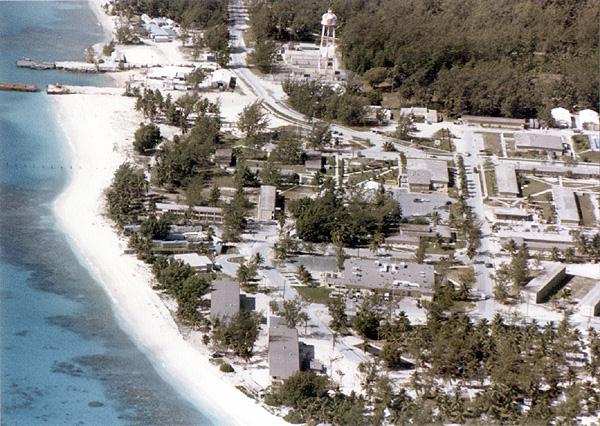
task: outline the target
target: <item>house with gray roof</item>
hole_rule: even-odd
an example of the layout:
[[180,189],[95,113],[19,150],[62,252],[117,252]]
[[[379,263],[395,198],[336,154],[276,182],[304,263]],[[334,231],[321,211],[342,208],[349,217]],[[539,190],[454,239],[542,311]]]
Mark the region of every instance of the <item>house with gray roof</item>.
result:
[[228,279],[220,279],[212,282],[211,286],[210,309],[211,318],[215,319],[226,320],[231,318],[237,314],[240,310],[240,287],[238,283]]
[[269,338],[268,351],[269,373],[273,381],[282,381],[286,380],[292,375],[300,370],[300,349],[297,329],[288,327],[283,318],[277,317],[269,317]]

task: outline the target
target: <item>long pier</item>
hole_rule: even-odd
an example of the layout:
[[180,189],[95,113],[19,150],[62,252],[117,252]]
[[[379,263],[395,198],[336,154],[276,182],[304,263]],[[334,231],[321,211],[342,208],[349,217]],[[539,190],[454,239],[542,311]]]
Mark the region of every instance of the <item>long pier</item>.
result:
[[7,91],[31,92],[36,92],[39,90],[37,86],[32,84],[13,83],[5,82],[0,82],[0,90]]
[[114,72],[125,71],[136,67],[127,63],[115,63],[111,62],[103,63],[91,63],[79,61],[58,61],[54,62],[38,61],[27,58],[22,58],[16,61],[16,66],[22,68],[27,68],[37,70],[60,70],[69,72],[86,73],[95,73]]

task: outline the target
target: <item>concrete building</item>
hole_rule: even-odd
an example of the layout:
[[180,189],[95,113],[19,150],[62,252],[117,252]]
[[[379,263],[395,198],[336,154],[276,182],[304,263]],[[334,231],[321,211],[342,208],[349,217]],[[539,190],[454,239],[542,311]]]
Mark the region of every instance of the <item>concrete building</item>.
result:
[[275,186],[267,185],[261,185],[258,203],[257,220],[260,221],[271,221],[275,219],[276,205],[276,196],[277,192]]
[[580,313],[585,316],[591,317],[596,316],[600,316],[600,281],[594,285],[594,286],[582,299],[580,302]]
[[495,218],[500,221],[500,220],[513,221],[528,221],[532,218],[530,213],[525,210],[517,208],[495,208],[494,211]]
[[600,130],[600,121],[599,116],[597,112],[590,109],[580,110],[576,115],[575,118],[576,127],[581,130],[587,130],[596,131]]
[[395,294],[412,295],[422,294],[427,295],[433,294],[434,280],[434,269],[433,265],[402,262],[383,262],[378,260],[358,259],[347,259],[344,264],[344,270],[340,273],[329,273],[322,276],[325,284],[331,287],[391,292]]
[[524,290],[528,299],[531,303],[543,303],[547,301],[551,295],[557,292],[563,285],[567,277],[566,270],[566,266],[558,263],[547,264],[544,272],[530,281],[525,287]]
[[556,107],[558,108],[554,108],[549,112],[556,126],[560,128],[570,128],[572,125],[572,120],[571,113],[567,109],[560,107]]
[[156,203],[155,205],[157,214],[161,216],[166,214],[170,214],[178,216],[183,216],[188,214],[190,218],[204,224],[211,224],[209,223],[220,224],[223,222],[223,216],[222,209],[218,207],[200,206],[190,206],[171,203]]
[[145,28],[148,33],[149,38],[155,42],[172,42],[177,37],[177,33],[175,32],[173,28],[167,25],[162,26],[155,22],[158,18],[157,18],[144,25]]
[[491,128],[497,128],[514,129],[516,130],[525,128],[526,120],[522,119],[517,119],[501,117],[473,116],[469,115],[465,115],[461,117],[461,121],[465,124],[471,126],[477,126]]
[[514,165],[509,163],[501,163],[495,167],[495,174],[496,178],[497,192],[500,197],[516,197],[519,195],[520,191],[517,179],[516,169]]
[[207,256],[199,255],[196,253],[184,253],[182,254],[176,254],[172,257],[176,260],[179,260],[188,265],[191,266],[194,271],[200,273],[209,273],[213,271],[214,264]]
[[426,192],[432,190],[432,185],[431,172],[428,170],[418,169],[420,170],[409,169],[407,172],[407,181],[410,192]]
[[456,235],[451,231],[450,227],[442,225],[435,226],[414,224],[401,224],[397,233],[385,238],[385,243],[394,246],[400,246],[405,245],[414,246],[418,246],[421,238],[433,240],[440,238],[445,243],[451,243],[455,241]]
[[567,225],[572,224],[577,225],[581,222],[574,190],[569,188],[558,186],[552,186],[552,194],[557,216],[561,224]]
[[445,161],[432,159],[420,158],[408,158],[406,170],[408,186],[411,192],[420,192],[439,189],[446,189],[448,185],[449,181],[448,165]]
[[536,150],[557,152],[561,152],[564,150],[563,141],[560,136],[552,135],[541,133],[530,133],[520,132],[514,134],[515,144],[515,148],[519,150]]
[[211,287],[211,299],[210,310],[212,318],[224,320],[230,319],[238,313],[240,309],[240,287],[238,283],[228,279],[220,279],[212,282]]
[[304,165],[307,171],[311,171],[314,172],[318,171],[322,171],[323,167],[323,158],[321,153],[317,151],[310,151],[306,153],[306,159]]
[[435,123],[439,122],[439,119],[437,111],[422,107],[411,107],[407,108],[400,108],[400,116],[404,116],[413,117],[418,119],[422,119],[424,121],[428,123]]
[[284,320],[279,317],[270,317],[268,354],[269,370],[269,374],[274,381],[282,381],[286,380],[292,375],[300,370],[300,353],[297,329],[288,327]]
[[236,85],[236,79],[233,73],[229,70],[221,68],[216,70],[211,74],[210,81],[211,87],[216,89],[225,90],[230,89],[234,89]]

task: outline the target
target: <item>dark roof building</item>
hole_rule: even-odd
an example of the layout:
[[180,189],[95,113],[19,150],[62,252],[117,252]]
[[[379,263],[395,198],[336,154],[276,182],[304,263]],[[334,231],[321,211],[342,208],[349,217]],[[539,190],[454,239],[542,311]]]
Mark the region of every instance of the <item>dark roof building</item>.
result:
[[231,318],[239,312],[240,308],[240,287],[238,283],[227,279],[220,279],[212,282],[211,287],[212,288],[210,310],[212,318],[224,320]]
[[279,317],[270,317],[268,357],[270,377],[274,380],[286,380],[292,375],[300,370],[300,353],[297,329],[288,327],[285,321]]

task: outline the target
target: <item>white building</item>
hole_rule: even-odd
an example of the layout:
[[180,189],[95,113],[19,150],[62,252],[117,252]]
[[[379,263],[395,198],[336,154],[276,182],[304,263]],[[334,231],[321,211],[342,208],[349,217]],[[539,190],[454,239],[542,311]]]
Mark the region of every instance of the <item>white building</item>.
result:
[[508,163],[501,163],[495,167],[495,171],[497,190],[498,195],[502,197],[517,197],[520,191],[517,179],[516,170],[515,165]]
[[555,123],[557,127],[562,127],[571,128],[572,123],[571,113],[567,109],[560,107],[551,109],[551,116]]
[[429,109],[424,107],[411,107],[407,108],[400,108],[400,116],[411,116],[416,118],[420,118],[429,123],[437,123],[439,120],[438,114],[436,110]]
[[598,113],[596,111],[589,109],[579,111],[575,116],[576,127],[581,130],[591,130],[596,131],[600,130],[600,121]]
[[214,264],[207,256],[196,254],[198,253],[184,253],[182,254],[176,254],[172,257],[176,260],[179,260],[188,265],[192,267],[195,272],[204,273],[208,273],[212,272]]

